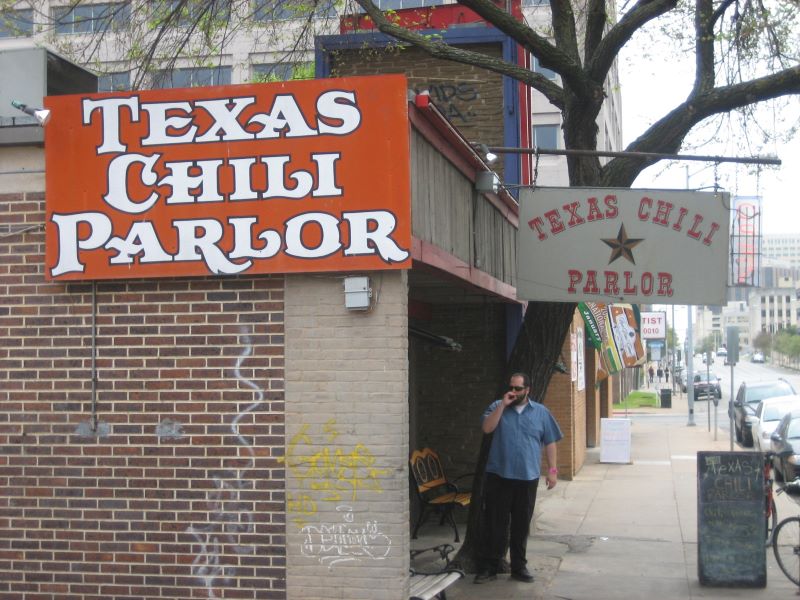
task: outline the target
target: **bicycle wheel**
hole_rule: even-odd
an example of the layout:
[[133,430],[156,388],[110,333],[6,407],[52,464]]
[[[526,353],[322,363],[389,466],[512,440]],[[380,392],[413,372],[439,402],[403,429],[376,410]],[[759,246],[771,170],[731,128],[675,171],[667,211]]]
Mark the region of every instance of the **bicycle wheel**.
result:
[[800,517],[795,516],[782,520],[777,526],[774,532],[773,541],[773,548],[776,560],[780,568],[787,577],[796,585],[800,586]]
[[769,500],[769,505],[766,514],[766,544],[767,546],[771,544],[774,533],[777,523],[777,508],[773,497],[770,493]]

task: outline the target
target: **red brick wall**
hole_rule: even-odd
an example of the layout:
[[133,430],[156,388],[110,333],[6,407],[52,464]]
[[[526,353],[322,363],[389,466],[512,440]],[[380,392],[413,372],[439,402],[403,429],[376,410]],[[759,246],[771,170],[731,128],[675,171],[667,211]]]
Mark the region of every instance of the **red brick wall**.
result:
[[[282,277],[191,279],[97,283],[97,427],[92,420],[92,287],[90,283],[47,283],[43,278],[44,234],[40,230],[0,236],[0,563],[0,597],[4,600],[76,599],[285,598],[284,428],[283,283]],[[44,222],[44,194],[0,194],[0,220],[14,230]]]

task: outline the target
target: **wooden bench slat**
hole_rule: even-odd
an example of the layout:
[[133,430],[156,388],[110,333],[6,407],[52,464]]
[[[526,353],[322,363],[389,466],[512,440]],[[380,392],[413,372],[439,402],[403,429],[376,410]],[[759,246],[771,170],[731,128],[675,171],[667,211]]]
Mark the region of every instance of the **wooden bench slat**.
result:
[[422,574],[412,574],[411,578],[410,595],[410,600],[431,600],[464,575],[459,571],[452,571],[439,574],[426,575]]

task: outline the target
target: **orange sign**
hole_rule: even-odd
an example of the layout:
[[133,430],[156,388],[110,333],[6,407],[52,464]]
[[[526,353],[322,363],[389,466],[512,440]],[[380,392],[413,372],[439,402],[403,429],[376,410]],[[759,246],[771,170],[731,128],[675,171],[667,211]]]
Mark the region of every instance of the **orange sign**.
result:
[[53,113],[45,132],[46,166],[46,276],[50,279],[104,279],[329,271],[351,271],[409,268],[411,239],[407,83],[401,75],[262,84],[48,97],[45,104]]

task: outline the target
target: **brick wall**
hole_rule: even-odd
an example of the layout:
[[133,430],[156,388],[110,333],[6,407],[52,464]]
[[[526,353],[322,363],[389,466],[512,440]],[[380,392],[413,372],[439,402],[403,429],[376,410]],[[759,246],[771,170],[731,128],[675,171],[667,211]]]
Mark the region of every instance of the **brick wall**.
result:
[[41,229],[9,235],[9,231],[44,222],[44,199],[42,193],[0,194],[0,221],[7,227],[0,238],[0,577],[2,600],[69,599],[285,598],[284,428],[283,285],[282,277],[190,279],[97,283],[97,373],[96,420],[92,418],[92,288],[90,283],[47,283],[43,278],[44,237]]
[[[543,404],[549,408],[561,427],[564,437],[558,444],[558,456],[559,478],[572,479],[582,466],[585,459],[586,447],[586,394],[592,390],[578,390],[577,382],[572,382],[570,372],[564,374],[554,373],[544,399]],[[576,310],[569,332],[583,335],[583,321]],[[570,357],[570,336],[566,335],[561,352],[563,357]],[[591,351],[585,348],[585,353]]]
[[[332,58],[332,76],[367,75],[394,73],[403,73],[407,75],[409,88],[417,93],[428,90],[433,101],[440,110],[469,141],[501,146],[505,145],[504,132],[504,106],[502,76],[494,72],[472,66],[436,59],[417,48],[387,49],[368,48],[363,50],[337,51]],[[500,44],[476,44],[468,46],[470,50],[496,57],[503,55]],[[492,166],[502,178],[502,160]]]
[[287,275],[286,298],[287,555],[288,565],[288,598],[299,600],[339,598],[354,600],[365,598],[395,600],[407,597],[409,556],[408,443],[408,301],[407,272],[372,273],[373,305],[369,312],[352,312],[345,309],[342,276],[333,275]]

